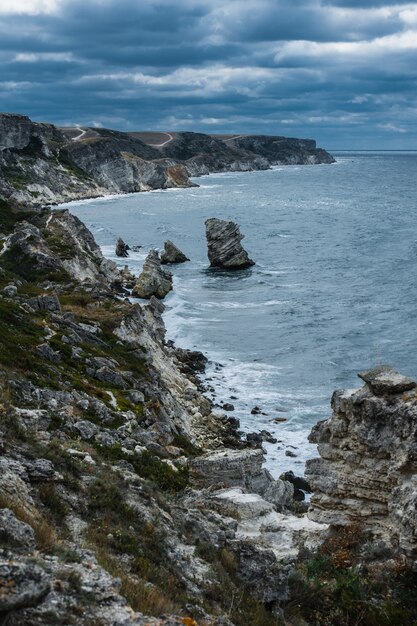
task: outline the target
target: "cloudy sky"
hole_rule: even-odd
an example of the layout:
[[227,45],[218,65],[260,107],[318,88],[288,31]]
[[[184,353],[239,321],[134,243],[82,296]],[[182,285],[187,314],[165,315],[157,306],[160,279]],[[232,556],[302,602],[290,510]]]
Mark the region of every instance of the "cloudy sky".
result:
[[0,0],[0,110],[25,113],[37,121],[49,121],[62,125],[94,125],[129,130],[190,130],[206,132],[261,133],[316,138],[324,148],[417,148],[417,2],[373,0]]

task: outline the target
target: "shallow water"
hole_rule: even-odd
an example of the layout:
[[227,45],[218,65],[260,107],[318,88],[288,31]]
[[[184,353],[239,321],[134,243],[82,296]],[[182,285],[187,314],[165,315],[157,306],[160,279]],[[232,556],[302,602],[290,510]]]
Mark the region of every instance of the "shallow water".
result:
[[[306,439],[313,423],[330,415],[330,400],[333,389],[358,386],[357,371],[385,362],[409,375],[417,377],[417,234],[416,153],[346,153],[337,155],[336,165],[279,167],[269,171],[212,175],[197,179],[200,188],[145,193],[69,204],[69,208],[91,228],[106,257],[114,259],[114,244],[118,235],[131,245],[141,244],[143,248],[126,260],[137,273],[149,248],[162,248],[164,240],[171,239],[191,258],[191,262],[174,268],[174,292],[165,299],[167,334],[181,346],[200,349],[213,361],[208,374],[220,400],[233,402],[244,431],[268,429],[280,442],[268,445],[268,466],[275,476],[288,467],[302,473],[305,459],[316,454]],[[237,221],[246,237],[244,244],[257,265],[247,270],[231,273],[208,270],[203,222],[210,216]],[[252,406],[259,405],[267,415],[250,415]],[[294,452],[295,457],[285,456],[285,449]],[[274,423],[276,417],[286,418],[286,422]]]

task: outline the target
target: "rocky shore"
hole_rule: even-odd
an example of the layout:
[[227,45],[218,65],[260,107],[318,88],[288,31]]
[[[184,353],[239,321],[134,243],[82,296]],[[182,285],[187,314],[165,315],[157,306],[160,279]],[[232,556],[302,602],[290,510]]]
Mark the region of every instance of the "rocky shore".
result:
[[197,133],[173,133],[170,140],[159,147],[149,144],[146,133],[127,133],[105,129],[58,128],[50,124],[32,122],[29,118],[23,115],[2,113],[0,117],[0,195],[16,205],[37,206],[62,203],[72,200],[169,188],[194,186],[189,177],[216,172],[268,169],[273,164],[304,164],[331,163],[335,161],[325,150],[317,149],[314,140],[248,136],[230,140]]
[[[104,258],[90,231],[67,210],[31,209],[6,190],[0,202],[0,623],[6,626],[76,625],[87,626],[298,626],[409,625],[417,622],[416,499],[417,383],[387,368],[362,372],[363,389],[333,394],[333,417],[315,426],[312,435],[321,457],[307,463],[306,482],[288,473],[276,481],[263,466],[262,434],[244,442],[236,419],[214,409],[199,379],[207,361],[201,353],[179,349],[165,338],[161,295],[149,293],[147,305],[132,304],[125,291],[140,280]],[[34,127],[23,117],[8,136],[2,159],[11,159],[10,144],[24,146]],[[156,275],[169,290],[168,273],[150,253],[146,286],[160,287]],[[65,178],[55,181],[61,195],[69,193],[63,169],[55,168]],[[308,511],[299,494],[311,487],[313,494]],[[24,168],[27,152],[12,156]],[[241,234],[231,227],[234,243],[240,246]],[[53,127],[40,125],[45,133],[55,137]],[[22,199],[31,191],[22,182]]]

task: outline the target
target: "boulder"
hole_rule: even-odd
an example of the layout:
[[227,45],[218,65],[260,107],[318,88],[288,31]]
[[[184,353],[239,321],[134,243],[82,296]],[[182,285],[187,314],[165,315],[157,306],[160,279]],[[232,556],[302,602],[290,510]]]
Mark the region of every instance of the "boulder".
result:
[[162,300],[172,289],[172,274],[161,268],[161,262],[157,251],[151,249],[145,261],[142,272],[139,276],[135,285],[132,291],[134,297],[149,299],[154,296]]
[[161,255],[161,264],[173,264],[182,263],[190,260],[184,253],[169,240],[164,243],[164,249]]
[[22,522],[16,518],[15,514],[9,509],[2,509],[0,512],[0,546],[17,551],[31,552],[35,547],[35,538],[33,529],[29,524]]
[[274,505],[279,509],[283,509],[291,504],[293,493],[293,487],[289,483],[279,480],[274,480],[270,473],[262,467],[264,460],[264,452],[259,449],[250,449],[238,450],[224,449],[219,451],[208,453],[193,459],[190,463],[190,479],[192,484],[203,488],[213,485],[226,488],[240,488],[249,493],[259,494],[266,500]]
[[254,265],[254,261],[250,259],[240,242],[244,237],[240,232],[239,226],[234,222],[212,218],[205,221],[207,242],[208,248],[208,255],[211,267],[217,267],[225,269],[243,269]]
[[130,248],[120,237],[117,239],[115,252],[116,256],[121,257],[128,257],[128,251]]
[[0,563],[0,614],[6,612],[22,608],[36,605],[50,590],[50,581],[48,575],[39,567],[29,561],[25,562],[6,561],[2,560]]

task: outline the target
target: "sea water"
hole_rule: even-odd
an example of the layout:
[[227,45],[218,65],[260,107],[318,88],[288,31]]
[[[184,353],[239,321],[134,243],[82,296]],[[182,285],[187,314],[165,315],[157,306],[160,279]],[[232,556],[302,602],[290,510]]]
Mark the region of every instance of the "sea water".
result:
[[[334,165],[277,167],[263,172],[214,174],[196,179],[198,188],[135,194],[69,204],[69,209],[89,226],[106,256],[138,273],[150,248],[162,249],[164,241],[170,238],[192,261],[172,267],[175,290],[165,298],[167,337],[182,347],[202,350],[210,360],[207,376],[215,402],[230,402],[244,432],[269,430],[278,441],[267,445],[267,466],[275,476],[290,468],[301,475],[306,459],[317,455],[307,438],[314,423],[329,416],[332,390],[359,386],[358,371],[385,363],[417,379],[417,153],[338,153]],[[236,273],[209,270],[205,237],[204,221],[212,216],[237,222],[245,236],[244,245],[257,265]],[[125,260],[114,256],[115,241],[120,236],[131,246],[142,245]],[[262,414],[253,415],[250,410],[257,405]]]

